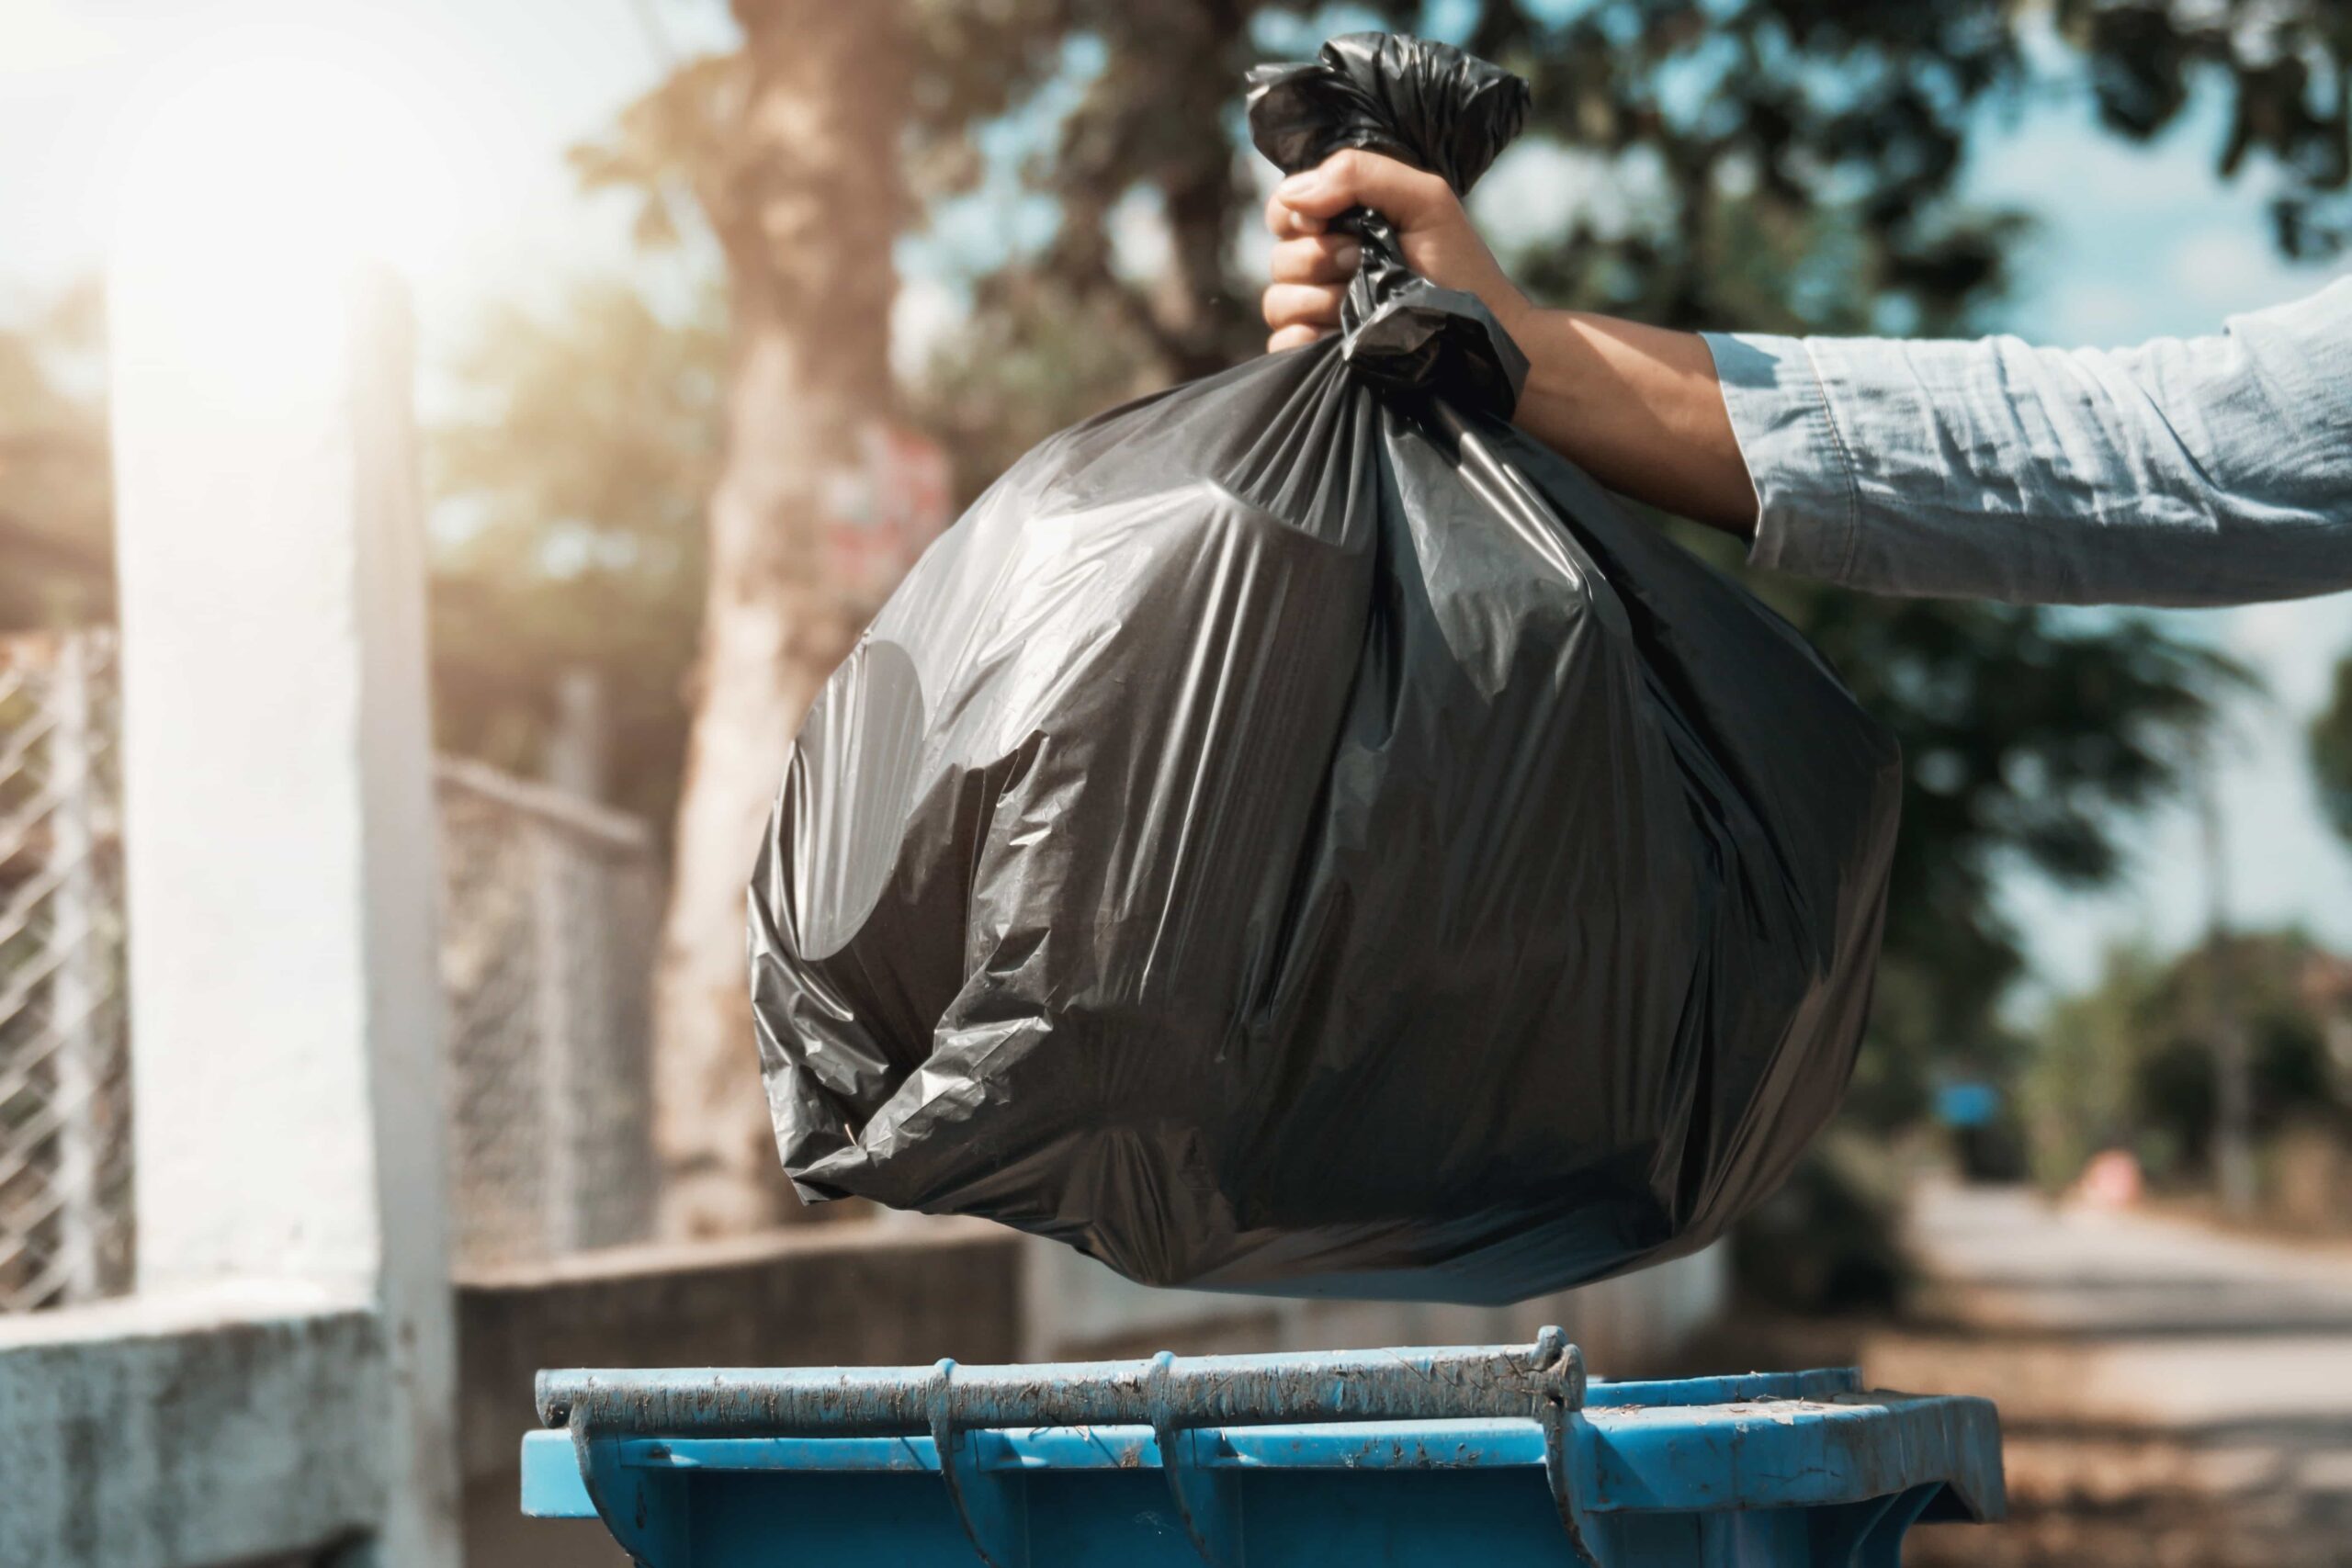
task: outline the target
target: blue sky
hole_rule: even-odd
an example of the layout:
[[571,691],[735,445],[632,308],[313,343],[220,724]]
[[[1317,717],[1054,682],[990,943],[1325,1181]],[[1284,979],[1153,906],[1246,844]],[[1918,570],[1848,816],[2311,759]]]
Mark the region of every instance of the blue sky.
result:
[[[414,206],[406,265],[416,283],[427,392],[485,306],[498,299],[546,297],[553,282],[580,272],[647,265],[629,252],[619,207],[579,199],[560,162],[565,146],[608,125],[616,109],[659,75],[664,54],[722,41],[728,27],[717,0],[409,0],[399,6],[259,0],[0,0],[0,318],[102,263],[125,168],[156,100],[191,68],[255,46],[329,58],[401,101],[413,168],[392,207]],[[2224,315],[2295,297],[2330,274],[2286,266],[2269,248],[2259,180],[2225,186],[2211,175],[2221,106],[2208,97],[2178,130],[2150,147],[2128,147],[2097,130],[2054,43],[2034,51],[2047,81],[2013,114],[1996,118],[1973,148],[1966,188],[1976,199],[2023,208],[2039,220],[2005,326],[2046,343],[2087,345],[2211,330]],[[2352,596],[2169,619],[2240,654],[2268,679],[2274,698],[2239,712],[2222,786],[2233,853],[2232,907],[2244,919],[2301,922],[2352,950],[2352,856],[2320,824],[2301,739],[2335,658],[2352,648]],[[2172,814],[2137,832],[2138,869],[2126,886],[2093,897],[2064,897],[2021,875],[2006,887],[2049,983],[2073,986],[2091,976],[2102,944],[2137,933],[2173,945],[2194,933],[2203,898],[2191,822]],[[985,200],[959,210],[950,238],[906,247],[911,275],[899,318],[907,349],[954,314],[953,254],[1009,239],[1035,218]],[[1495,171],[1479,208],[1489,218],[1532,220],[1579,200],[1619,200],[1577,162],[1531,153]],[[1143,262],[1156,243],[1148,212],[1136,211],[1122,230],[1125,244]]]

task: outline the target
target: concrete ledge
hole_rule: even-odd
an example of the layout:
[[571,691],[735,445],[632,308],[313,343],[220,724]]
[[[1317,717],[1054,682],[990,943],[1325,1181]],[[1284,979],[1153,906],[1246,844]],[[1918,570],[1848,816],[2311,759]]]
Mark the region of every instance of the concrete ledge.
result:
[[320,1551],[369,1533],[382,1510],[380,1433],[385,1358],[376,1314],[363,1303],[301,1292],[246,1289],[141,1299],[0,1320],[0,1562],[58,1568],[188,1568]]
[[846,1364],[1011,1359],[1018,1356],[1019,1236],[982,1222],[944,1221],[909,1226],[856,1221],[803,1226],[752,1238],[701,1244],[634,1247],[578,1255],[541,1268],[472,1273],[458,1285],[459,1421],[466,1478],[514,1476],[522,1434],[537,1426],[532,1381],[541,1368]]
[[459,1417],[468,1562],[475,1568],[575,1568],[623,1562],[599,1525],[526,1520],[519,1515],[520,1438],[537,1426],[532,1381],[540,1368],[922,1363],[948,1355],[967,1361],[1007,1361],[1020,1354],[1021,1237],[983,1221],[855,1222],[811,1224],[740,1240],[606,1249],[541,1266],[470,1273],[458,1286]]

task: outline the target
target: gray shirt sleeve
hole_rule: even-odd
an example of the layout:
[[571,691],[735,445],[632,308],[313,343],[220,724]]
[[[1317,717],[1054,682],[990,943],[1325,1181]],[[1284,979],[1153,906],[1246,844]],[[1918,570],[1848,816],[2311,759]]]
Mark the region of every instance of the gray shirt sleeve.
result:
[[2013,338],[1937,342],[1707,334],[1727,406],[1759,503],[1752,560],[1762,565],[1873,592],[2050,603],[2221,604],[2308,596],[2352,587],[2352,276],[2303,300],[2230,319],[2220,335],[2109,351],[2037,349]]

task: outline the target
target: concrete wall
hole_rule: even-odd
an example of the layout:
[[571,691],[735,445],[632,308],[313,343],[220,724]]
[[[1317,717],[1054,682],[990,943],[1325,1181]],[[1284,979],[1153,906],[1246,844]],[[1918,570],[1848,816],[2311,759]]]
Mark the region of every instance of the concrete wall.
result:
[[1189,1353],[1351,1348],[1395,1345],[1524,1343],[1546,1325],[1559,1325],[1586,1350],[1589,1366],[1600,1375],[1642,1375],[1672,1356],[1721,1310],[1727,1288],[1726,1258],[1719,1247],[1625,1278],[1498,1308],[1387,1302],[1299,1301],[1153,1289],[1136,1284],[1067,1248],[1035,1240],[1024,1242],[1023,1356],[1031,1359],[1104,1358],[1142,1354],[1163,1348]]
[[170,1568],[252,1561],[294,1549],[322,1557],[376,1530],[385,1508],[385,1356],[373,1302],[290,1299],[282,1292],[224,1290],[152,1297],[52,1313],[0,1317],[0,1562],[13,1567]]
[[472,1276],[460,1282],[458,1305],[466,1560],[471,1568],[626,1568],[625,1561],[594,1522],[524,1520],[518,1511],[520,1438],[536,1426],[532,1378],[542,1368],[581,1366],[888,1365],[929,1363],[944,1356],[982,1364],[1018,1359],[1021,1303],[1020,1236],[983,1222],[933,1222],[912,1226],[854,1222],[805,1227],[748,1241],[610,1249],[545,1268]]

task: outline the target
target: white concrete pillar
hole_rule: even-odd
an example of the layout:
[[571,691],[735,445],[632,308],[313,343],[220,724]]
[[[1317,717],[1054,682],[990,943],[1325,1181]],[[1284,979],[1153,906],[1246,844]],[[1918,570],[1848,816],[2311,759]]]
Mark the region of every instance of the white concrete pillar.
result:
[[110,280],[112,400],[124,690],[124,796],[131,984],[139,1286],[144,1292],[267,1279],[374,1303],[389,1362],[384,1407],[331,1414],[383,1431],[386,1509],[372,1555],[399,1568],[453,1568],[457,1562],[452,1307],[445,1213],[435,818],[426,693],[420,519],[406,301],[388,277],[241,242],[234,228],[124,253]]

